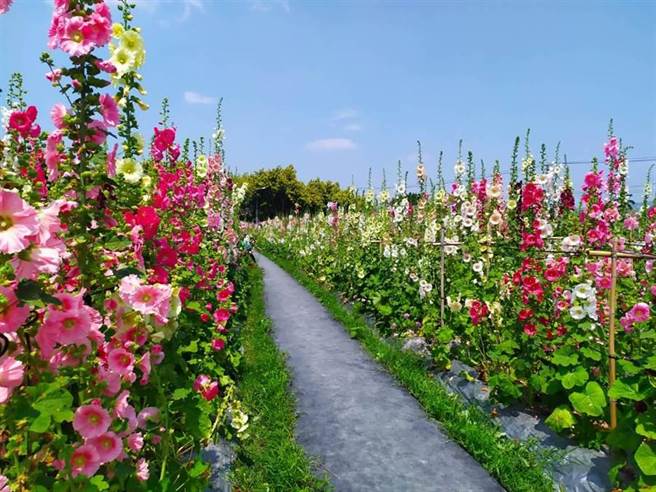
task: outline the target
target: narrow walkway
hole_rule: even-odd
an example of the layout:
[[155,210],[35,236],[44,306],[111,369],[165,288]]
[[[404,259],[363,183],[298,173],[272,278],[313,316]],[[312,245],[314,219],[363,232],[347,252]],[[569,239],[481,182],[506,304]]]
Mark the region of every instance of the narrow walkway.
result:
[[264,272],[266,310],[273,322],[274,337],[281,350],[287,354],[293,382],[292,388],[298,400],[297,440],[311,456],[317,457],[328,472],[331,481],[337,491],[438,491],[461,492],[502,490],[498,483],[460,447],[445,436],[435,421],[429,419],[414,398],[403,389],[376,363],[365,353],[357,341],[351,339],[341,325],[337,323],[316,299],[285,272],[267,258],[257,254],[257,260]]

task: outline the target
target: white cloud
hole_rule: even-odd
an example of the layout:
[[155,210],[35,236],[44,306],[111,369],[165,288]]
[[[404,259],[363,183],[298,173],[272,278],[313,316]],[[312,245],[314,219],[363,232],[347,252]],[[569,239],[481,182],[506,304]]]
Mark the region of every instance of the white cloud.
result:
[[190,104],[217,104],[218,100],[216,97],[204,95],[197,92],[191,91],[184,91],[184,97],[185,101]]
[[344,128],[345,131],[353,132],[357,132],[362,130],[362,126],[360,124],[356,123],[350,123],[344,126]]
[[348,120],[352,119],[357,118],[359,114],[357,110],[350,108],[344,108],[334,112],[332,118],[333,121]]
[[278,8],[282,9],[286,14],[291,12],[290,5],[288,0],[250,0],[250,8],[252,11],[264,13],[272,11],[274,8]]
[[182,15],[179,19],[180,22],[187,20],[191,15],[193,10],[196,9],[200,11],[204,11],[204,0],[183,0],[184,9]]
[[306,149],[313,151],[329,151],[352,150],[358,147],[351,139],[343,138],[327,138],[325,139],[321,139],[315,140],[306,144]]

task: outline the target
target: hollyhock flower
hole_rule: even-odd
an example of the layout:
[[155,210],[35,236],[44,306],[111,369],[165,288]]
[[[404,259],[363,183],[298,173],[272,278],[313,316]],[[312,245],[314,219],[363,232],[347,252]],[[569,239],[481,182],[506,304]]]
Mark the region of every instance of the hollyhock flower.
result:
[[98,69],[110,74],[113,74],[117,72],[117,68],[108,60],[104,61],[98,60],[95,63]]
[[107,126],[104,121],[98,120],[94,120],[88,124],[88,128],[95,130],[91,137],[91,141],[97,145],[103,145],[107,138]]
[[24,111],[19,111],[17,110],[11,113],[9,120],[9,128],[16,131],[24,138],[29,136],[37,116],[37,108],[34,106],[30,106]]
[[138,419],[134,407],[128,403],[129,393],[127,390],[123,390],[117,398],[114,409],[115,416],[123,420],[128,420],[128,433],[130,433],[136,429],[138,425]]
[[178,259],[178,255],[176,251],[169,245],[168,241],[164,240],[158,249],[157,254],[157,263],[166,267],[172,268],[176,266]]
[[0,286],[0,333],[11,333],[17,331],[20,326],[25,322],[29,315],[30,310],[28,306],[18,306],[18,300],[13,289],[12,288]]
[[584,182],[583,187],[584,190],[595,189],[601,189],[603,185],[603,171],[596,172],[592,171],[586,174],[584,178]]
[[127,443],[129,448],[134,452],[138,452],[142,449],[144,444],[144,440],[142,434],[137,432],[130,434],[127,438]]
[[619,143],[617,137],[610,137],[609,142],[604,144],[604,153],[607,159],[608,158],[616,159],[618,155],[619,151]]
[[529,336],[535,336],[537,333],[537,327],[533,324],[528,323],[524,325],[523,329],[524,333],[528,335]]
[[121,387],[121,379],[120,375],[115,372],[110,371],[102,367],[98,368],[98,378],[99,382],[105,383],[106,387],[105,386],[104,394],[108,396],[114,396],[120,391]]
[[31,237],[38,232],[38,222],[35,209],[22,199],[16,191],[0,189],[0,253],[11,254],[19,252],[26,248],[31,243]]
[[213,400],[219,393],[219,385],[217,381],[212,381],[210,377],[206,375],[199,375],[196,379],[193,385],[193,389],[199,393],[200,393],[202,397],[208,401]]
[[539,185],[535,183],[530,182],[525,185],[522,191],[522,210],[525,211],[532,207],[539,207],[544,197],[544,191]]
[[101,464],[107,463],[116,460],[121,454],[123,450],[123,445],[122,441],[115,433],[110,431],[102,434],[94,438],[87,440],[86,443],[94,447],[98,455]]
[[10,356],[5,356],[0,362],[0,405],[8,401],[14,389],[22,384],[24,376],[24,368],[23,363]]
[[48,135],[46,143],[45,159],[48,172],[48,180],[52,182],[59,177],[59,172],[58,167],[65,155],[59,151],[59,145],[61,144],[63,137],[62,133],[58,131],[55,131]]
[[136,476],[139,481],[144,481],[148,480],[149,476],[149,471],[148,462],[144,458],[140,458],[137,462],[136,467]]
[[77,448],[73,453],[71,460],[71,467],[73,478],[81,474],[91,478],[98,470],[101,464],[100,459],[95,447],[90,444],[86,444]]
[[161,346],[162,345],[156,344],[158,345],[153,345],[151,349],[151,359],[153,363],[153,364],[158,365],[164,360],[165,356],[164,352]]
[[52,83],[52,84],[56,84],[60,79],[62,74],[62,70],[60,69],[55,69],[51,71],[46,73],[46,79]]
[[73,421],[73,428],[83,437],[88,439],[100,436],[107,431],[111,423],[111,418],[109,414],[103,407],[93,402],[92,404],[80,406],[75,413]]
[[211,346],[213,350],[218,351],[220,351],[224,349],[225,345],[225,341],[222,339],[213,339]]
[[146,407],[140,411],[137,417],[138,424],[139,428],[145,429],[150,421],[157,423],[160,417],[160,410],[156,407]]
[[140,384],[144,385],[148,383],[149,377],[151,370],[150,352],[146,352],[138,364],[138,366],[142,373],[142,377],[140,381]]
[[33,244],[11,259],[11,262],[16,278],[21,279],[34,279],[41,273],[56,274],[59,269],[65,249],[65,245],[61,240],[55,239],[51,239],[45,244]]
[[53,308],[49,306],[48,313],[43,327],[50,332],[54,341],[63,345],[82,343],[86,341],[92,326],[92,315],[98,313],[89,307],[61,310]]
[[629,312],[632,318],[638,323],[647,321],[650,317],[650,309],[649,305],[643,302],[639,302],[633,306]]
[[230,317],[230,312],[226,309],[222,308],[216,310],[213,315],[214,319],[217,323],[224,323],[228,321]]
[[154,132],[155,134],[153,142],[153,147],[160,152],[164,152],[173,144],[175,139],[176,133],[174,128],[167,128],[160,130],[158,128],[154,128]]
[[[7,477],[3,475],[0,474],[0,492],[11,492],[11,490],[8,485],[9,481]],[[8,1],[6,0],[0,0],[0,8],[3,1]],[[12,0],[8,0],[9,4],[10,4]],[[0,11],[0,14],[4,12]]]
[[125,221],[130,225],[139,225],[143,228],[144,234],[144,239],[148,240],[153,239],[157,232],[161,220],[155,208],[150,206],[142,206],[138,208],[137,213],[127,212],[124,215]]
[[133,371],[135,359],[132,353],[122,348],[117,348],[109,352],[108,357],[108,366],[111,371],[121,375],[128,375]]
[[99,97],[99,101],[104,122],[109,126],[113,127],[117,126],[120,120],[119,111],[116,102],[113,97],[107,94],[103,94]]
[[[7,12],[11,6],[13,0],[0,0],[0,14],[3,14]],[[0,490],[4,489],[4,487],[5,486],[0,484]],[[7,478],[1,475],[0,476],[1,477],[6,479]]]

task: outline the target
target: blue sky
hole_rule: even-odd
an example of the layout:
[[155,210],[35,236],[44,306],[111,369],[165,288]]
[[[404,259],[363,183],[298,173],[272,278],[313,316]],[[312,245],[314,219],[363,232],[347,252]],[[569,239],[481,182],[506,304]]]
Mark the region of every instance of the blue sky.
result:
[[[514,137],[531,127],[534,154],[543,141],[551,152],[558,141],[570,161],[601,155],[609,118],[613,116],[617,133],[631,146],[633,157],[656,157],[656,2],[645,1],[559,2],[503,1],[442,2],[432,1],[294,1],[138,0],[136,23],[142,27],[147,49],[144,80],[152,110],[141,119],[146,135],[157,120],[161,98],[170,97],[173,116],[181,134],[194,137],[211,135],[217,97],[224,96],[227,160],[240,171],[294,163],[303,179],[319,177],[365,186],[369,167],[373,167],[375,184],[379,184],[382,168],[393,178],[398,158],[409,171],[415,167],[416,139],[422,140],[425,165],[434,170],[437,153],[444,149],[447,176],[451,176],[459,139],[490,167],[497,158],[507,167]],[[9,14],[0,17],[0,82],[4,87],[11,71],[24,73],[30,102],[46,108],[58,100],[57,94],[44,80],[38,56],[45,47],[51,8],[47,0],[17,0]],[[647,163],[634,163],[631,184],[637,187],[646,174]],[[579,176],[585,166],[575,166],[575,176]]]

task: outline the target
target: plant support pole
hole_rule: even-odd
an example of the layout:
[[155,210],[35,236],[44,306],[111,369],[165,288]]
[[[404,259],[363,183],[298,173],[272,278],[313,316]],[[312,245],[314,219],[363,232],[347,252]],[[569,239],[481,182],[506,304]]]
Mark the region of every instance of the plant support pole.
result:
[[440,232],[440,326],[442,330],[444,328],[445,308],[445,271],[444,248],[444,229],[445,228],[441,227]]
[[[611,267],[611,286],[609,294],[609,307],[610,311],[609,328],[609,387],[611,389],[616,379],[616,364],[615,341],[616,301],[616,285],[617,275],[616,271],[617,253],[617,239],[614,238],[612,244]],[[614,430],[617,425],[617,405],[616,400],[610,398],[610,430]]]

